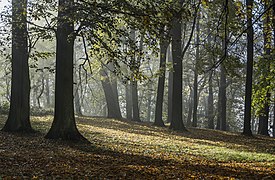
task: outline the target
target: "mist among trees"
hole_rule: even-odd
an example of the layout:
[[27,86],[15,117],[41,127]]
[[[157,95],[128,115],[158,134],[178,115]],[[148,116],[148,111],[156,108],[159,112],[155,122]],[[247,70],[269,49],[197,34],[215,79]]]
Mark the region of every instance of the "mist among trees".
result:
[[[22,156],[5,155],[11,149],[18,150],[21,143],[28,144],[22,152],[38,158],[27,158],[25,169],[0,170],[0,177],[37,177],[60,178],[85,177],[134,179],[139,178],[151,179],[158,178],[170,179],[179,178],[185,179],[202,177],[225,178],[230,177],[242,179],[246,177],[263,178],[275,176],[275,150],[275,63],[274,59],[275,39],[275,1],[267,0],[260,1],[252,0],[199,0],[195,1],[173,0],[112,0],[108,1],[92,0],[11,0],[11,2],[2,2],[0,26],[0,81],[1,138],[5,147],[12,146],[0,152],[4,158],[0,161],[6,168],[9,161],[13,168],[16,163],[11,158],[18,160]],[[55,169],[63,158],[55,153],[70,153],[75,150],[74,159],[82,159],[74,165],[67,164],[58,171],[44,170],[47,163]],[[96,164],[95,155],[107,166],[89,166],[85,159]],[[38,148],[38,154],[30,153],[30,145],[56,150],[48,151]],[[227,163],[234,168],[230,171],[221,164],[210,166],[211,161]],[[34,171],[30,170],[32,165],[31,159],[37,162],[46,161]],[[174,168],[158,167],[162,164],[172,163]],[[258,173],[253,171],[257,164],[264,168]],[[244,168],[246,162],[253,162],[249,171]],[[95,169],[109,168],[109,175]],[[85,170],[78,170],[79,166],[88,166]],[[48,158],[41,160],[45,157],[56,157],[54,162]],[[212,168],[220,169],[219,173],[212,172]],[[102,156],[108,156],[110,160],[103,161]],[[121,173],[115,174],[120,170],[111,168],[122,167]],[[188,161],[190,155],[197,158]],[[132,160],[141,163],[132,165]],[[16,142],[11,144],[3,139]],[[127,169],[122,165],[127,161]],[[196,161],[200,166],[192,166]],[[157,171],[152,170],[152,166],[156,167]],[[185,168],[185,163],[191,165]]]

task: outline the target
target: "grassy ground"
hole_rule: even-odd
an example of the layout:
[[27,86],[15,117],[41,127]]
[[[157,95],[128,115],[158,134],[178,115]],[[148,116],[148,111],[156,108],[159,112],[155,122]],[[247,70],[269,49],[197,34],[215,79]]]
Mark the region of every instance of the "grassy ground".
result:
[[[34,179],[60,178],[65,179],[69,178],[82,179],[88,178],[105,179],[223,179],[275,179],[275,139],[258,136],[253,138],[249,138],[236,134],[225,132],[202,129],[189,129],[189,132],[183,133],[172,132],[166,128],[161,128],[153,127],[147,124],[140,124],[132,122],[100,118],[77,118],[79,128],[81,132],[91,143],[90,145],[72,144],[56,141],[46,140],[43,137],[49,128],[52,120],[51,116],[44,117],[32,117],[32,123],[35,129],[41,132],[30,135],[12,134],[0,132],[0,177],[5,178],[17,177],[29,179],[30,177]],[[3,115],[0,119],[0,127],[2,127],[6,118]]]

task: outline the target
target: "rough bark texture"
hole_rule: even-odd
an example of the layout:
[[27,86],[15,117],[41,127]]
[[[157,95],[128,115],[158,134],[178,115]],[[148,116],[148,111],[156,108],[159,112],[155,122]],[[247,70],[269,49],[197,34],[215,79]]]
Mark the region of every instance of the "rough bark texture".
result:
[[27,31],[26,13],[27,0],[13,0],[12,3],[12,68],[11,97],[10,108],[8,118],[2,130],[10,132],[33,132],[30,122],[30,81],[29,77],[28,56]]
[[73,30],[74,32],[73,22],[69,22],[68,15],[68,9],[73,5],[74,1],[72,0],[59,0],[59,4],[58,21],[57,31],[56,64],[56,72],[55,95],[55,106],[54,119],[51,127],[49,131],[46,136],[46,138],[53,139],[58,139],[74,141],[80,141],[85,142],[87,141],[79,132],[76,126],[75,118],[74,114],[73,91],[73,58],[74,54],[73,51],[74,47],[74,43]]
[[162,118],[163,108],[163,98],[164,94],[165,78],[166,60],[166,56],[168,44],[169,43],[164,40],[161,40],[160,45],[160,64],[159,68],[161,73],[158,80],[157,98],[156,102],[155,117],[154,125],[158,126],[163,127],[165,126]]
[[181,44],[182,44],[181,39],[181,20],[180,16],[175,18],[174,17],[172,31],[172,47],[173,67],[173,74],[172,95],[172,120],[170,125],[170,129],[176,130],[178,131],[182,131],[186,130],[184,124],[183,125],[182,112],[182,77],[183,73],[182,66],[182,60],[181,56],[182,51]]

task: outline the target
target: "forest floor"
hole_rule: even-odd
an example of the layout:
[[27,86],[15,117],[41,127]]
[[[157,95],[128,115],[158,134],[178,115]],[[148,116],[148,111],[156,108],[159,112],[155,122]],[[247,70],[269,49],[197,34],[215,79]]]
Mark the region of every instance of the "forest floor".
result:
[[[123,121],[111,119],[82,117],[77,119],[78,127],[81,132],[92,144],[75,144],[44,139],[44,135],[49,130],[53,116],[46,116],[44,117],[32,117],[32,121],[33,127],[40,132],[29,135],[0,132],[0,179],[23,179],[98,179],[267,179],[275,179],[275,139],[259,136],[249,138],[238,134],[213,130],[199,129],[190,128],[188,132],[182,133],[170,131],[168,128],[158,128],[145,123],[136,123],[128,121]],[[0,127],[3,126],[6,116],[0,116]]]

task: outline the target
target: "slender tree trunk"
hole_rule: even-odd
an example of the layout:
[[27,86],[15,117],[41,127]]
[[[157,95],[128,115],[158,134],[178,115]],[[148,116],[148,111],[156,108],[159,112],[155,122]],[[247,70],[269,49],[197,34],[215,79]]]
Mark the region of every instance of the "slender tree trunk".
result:
[[28,61],[28,45],[27,38],[28,34],[27,29],[27,0],[12,0],[12,68],[11,97],[10,108],[8,118],[2,130],[9,132],[19,132],[17,131],[26,132],[33,132],[30,121],[30,83]]
[[189,103],[188,108],[187,123],[187,127],[190,127],[192,123],[191,121],[193,109],[193,90],[191,87],[190,90],[189,101],[188,105]]
[[253,4],[253,0],[246,0],[247,12],[247,28],[248,26],[247,35],[247,64],[246,77],[245,96],[245,106],[244,123],[243,134],[248,136],[252,136],[251,125],[251,117],[252,91],[252,87],[253,67],[253,56],[254,52],[253,45],[254,44],[253,41],[254,32],[252,22],[252,14]]
[[194,76],[193,93],[194,96],[193,101],[194,101],[193,106],[193,118],[192,125],[193,127],[197,127],[198,125],[197,115],[198,101],[198,69],[199,53],[200,35],[200,15],[199,14],[197,20],[197,24],[196,31],[197,29],[196,45],[197,43],[196,52],[196,56],[194,72]]
[[[172,119],[172,96],[173,80],[173,72],[171,71],[169,71],[168,84],[168,117],[167,121],[171,123]],[[171,45],[169,45],[168,50],[168,62],[171,63],[172,63],[173,59],[172,61],[172,52],[171,47],[172,49]]]
[[221,130],[226,131],[227,129],[227,125],[226,108],[227,101],[226,92],[226,72],[224,64],[221,64],[221,70],[220,87],[220,102],[221,100],[220,106],[221,104],[220,113],[220,118],[221,126]]
[[[266,64],[266,68],[263,73],[263,79],[260,79],[265,82],[263,84],[266,86],[264,87],[262,88],[268,88],[266,87],[270,86],[270,81],[265,78],[268,77],[270,70],[270,61],[269,57],[271,54],[271,44],[272,30],[270,25],[271,11],[269,11],[266,13],[266,17],[264,19],[264,28],[263,32],[264,38],[264,55],[266,56],[264,60]],[[258,132],[259,134],[269,136],[268,129],[268,124],[270,104],[270,98],[271,96],[270,89],[267,89],[264,105],[260,112],[261,113],[259,117],[259,127]],[[265,8],[266,10],[269,6],[269,4],[266,0],[265,3]]]
[[214,129],[214,107],[213,103],[214,105],[213,90],[213,86],[212,73],[209,78],[209,82],[207,83],[209,83],[208,92],[208,128],[210,129]]
[[37,98],[38,107],[41,108],[41,104],[40,100],[44,92],[45,87],[44,80],[44,76],[45,75],[41,74],[41,89],[39,93],[39,95],[38,93],[36,100]]
[[161,40],[160,43],[160,64],[159,68],[161,73],[159,76],[158,82],[157,97],[155,113],[155,120],[154,125],[158,126],[163,127],[165,126],[163,120],[162,113],[163,115],[163,100],[164,92],[165,80],[166,62],[166,57],[168,44],[169,43],[164,40]]
[[57,39],[56,54],[56,72],[55,95],[55,106],[54,119],[51,127],[49,131],[46,136],[46,138],[53,139],[59,139],[66,140],[88,142],[79,132],[76,125],[74,112],[73,93],[73,62],[74,52],[73,54],[74,46],[74,37],[73,33],[74,31],[74,27],[73,22],[69,19],[70,14],[69,9],[73,6],[74,0],[59,0],[58,22],[56,35]]
[[47,75],[44,80],[45,80],[45,87],[46,101],[46,106],[47,108],[51,107],[50,92],[49,77],[49,75]]
[[152,83],[149,82],[148,87],[149,93],[147,99],[147,118],[146,118],[149,123],[151,121],[152,107]]

